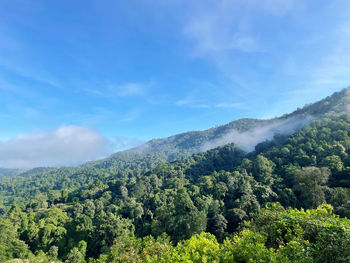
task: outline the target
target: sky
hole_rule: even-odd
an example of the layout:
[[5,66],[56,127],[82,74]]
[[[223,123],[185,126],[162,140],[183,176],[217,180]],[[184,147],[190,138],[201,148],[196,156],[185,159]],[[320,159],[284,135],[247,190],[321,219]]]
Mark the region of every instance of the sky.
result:
[[103,157],[113,152],[131,147],[153,138],[160,138],[191,130],[202,130],[241,118],[273,118],[320,99],[349,86],[350,82],[350,5],[348,0],[174,0],[77,0],[73,1],[15,0],[0,0],[0,167],[25,168],[37,166],[54,166],[74,164]]

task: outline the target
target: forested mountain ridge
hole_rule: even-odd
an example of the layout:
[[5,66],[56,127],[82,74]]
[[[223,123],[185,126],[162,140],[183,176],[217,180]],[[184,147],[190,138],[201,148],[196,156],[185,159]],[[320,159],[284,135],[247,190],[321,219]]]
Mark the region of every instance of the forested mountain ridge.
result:
[[[347,112],[350,101],[349,88],[347,88],[315,103],[309,104],[290,113],[277,118],[263,120],[259,119],[247,118],[232,121],[232,122],[202,131],[190,131],[160,139],[153,139],[141,145],[134,148],[116,153],[107,158],[83,164],[81,167],[85,167],[108,168],[112,166],[119,166],[124,169],[129,168],[133,169],[128,162],[131,159],[145,163],[145,168],[149,169],[153,167],[153,161],[166,162],[188,156],[230,143],[236,142],[234,134],[225,139],[230,132],[235,131],[239,134],[245,133],[257,129],[266,128],[265,134],[258,134],[261,138],[256,143],[272,138],[275,133],[291,133],[298,130],[311,121],[311,120],[318,119],[338,113],[342,113]],[[38,174],[38,170],[36,167],[33,171],[17,172],[12,174],[23,176],[28,176],[28,174]],[[52,170],[52,168],[41,168],[43,173]],[[214,141],[212,145],[207,144]],[[257,134],[251,134],[252,136]]]
[[[88,259],[92,262],[187,262],[201,262],[205,257],[210,262],[252,262],[347,262],[350,258],[350,220],[333,215],[332,206],[321,205],[326,202],[333,206],[335,213],[343,217],[350,217],[350,133],[350,114],[342,114],[314,121],[291,136],[278,135],[272,140],[257,144],[255,151],[248,154],[231,144],[168,163],[163,163],[146,172],[122,173],[103,182],[94,176],[90,183],[82,184],[73,191],[66,189],[49,190],[16,205],[11,205],[0,221],[0,231],[5,238],[0,238],[0,255],[7,260],[13,257],[40,259],[50,261],[83,262]],[[300,211],[281,207],[306,208],[315,208],[320,205],[317,210]],[[32,181],[24,190],[30,192],[35,183],[39,185],[43,181]],[[1,184],[2,193],[17,186]],[[243,220],[247,222],[242,231]],[[283,205],[273,204],[269,202],[278,202]],[[267,205],[267,209],[260,209]]]
[[203,131],[195,131],[184,133],[161,139],[154,139],[141,146],[121,152],[116,153],[106,159],[90,162],[77,167],[49,168],[37,168],[21,173],[17,173],[15,178],[9,179],[0,185],[0,189],[8,184],[17,186],[3,193],[3,203],[13,202],[15,200],[29,199],[36,195],[40,195],[54,189],[69,189],[73,191],[77,189],[82,185],[90,183],[97,178],[104,182],[126,175],[136,175],[154,169],[159,163],[171,161],[187,157],[194,153],[198,153],[233,142],[245,151],[254,150],[255,145],[262,141],[272,139],[275,134],[291,134],[314,120],[348,111],[349,99],[349,89],[344,89],[318,102],[307,105],[291,113],[270,120],[244,119],[233,121],[227,124]]
[[[139,159],[133,157],[134,151],[126,152],[123,160],[113,161],[110,166],[101,167],[90,164],[73,168],[69,167],[42,171],[38,169],[31,171],[25,175],[0,182],[0,262],[16,258],[28,258],[34,262],[86,262],[201,262],[205,259],[210,262],[349,262],[350,254],[350,213],[350,114],[341,114],[346,108],[347,97],[345,90],[315,104],[309,105],[281,119],[302,120],[301,116],[307,117],[307,122],[302,122],[303,127],[294,133],[276,134],[270,139],[256,145],[254,150],[248,153],[235,143],[229,144],[168,162],[161,162],[167,153],[146,153]],[[288,128],[290,123],[278,120],[278,124]],[[278,132],[276,126],[267,126]],[[315,113],[311,119],[309,112]],[[315,117],[318,109],[320,113]]]
[[[251,136],[260,136],[260,140],[256,141],[256,144],[267,139],[271,139],[275,133],[285,133],[290,134],[298,130],[308,123],[312,120],[330,116],[334,114],[348,112],[348,108],[350,101],[350,89],[347,88],[315,103],[309,104],[290,113],[277,118],[263,120],[257,119],[247,118],[236,120],[224,125],[219,126],[202,131],[191,131],[160,139],[154,139],[140,146],[121,152],[116,153],[106,159],[90,162],[86,165],[102,168],[106,168],[112,165],[116,161],[122,159],[126,156],[134,158],[141,158],[145,155],[157,154],[157,157],[163,161],[169,161],[201,152],[230,143],[237,142],[234,135],[238,135],[252,132]],[[265,129],[267,130],[262,134],[254,134],[254,129]],[[237,132],[231,135],[232,131]]]
[[0,168],[0,181],[4,179],[19,175],[25,172],[25,170],[19,169],[14,169]]

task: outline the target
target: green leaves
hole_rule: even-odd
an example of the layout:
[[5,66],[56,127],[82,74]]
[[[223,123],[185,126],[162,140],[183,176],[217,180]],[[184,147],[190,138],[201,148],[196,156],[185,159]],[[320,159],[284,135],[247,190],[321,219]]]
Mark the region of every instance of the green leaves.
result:
[[185,188],[181,188],[176,191],[170,191],[162,198],[165,198],[165,204],[157,209],[155,213],[157,219],[154,223],[152,227],[154,234],[158,235],[165,232],[172,237],[174,241],[178,241],[189,238],[195,233],[199,233],[205,230],[207,222],[206,217],[206,211],[203,210],[201,211],[196,207],[190,197]]
[[[276,248],[284,247],[282,251],[291,259],[296,260],[296,256],[299,254],[311,259],[311,262],[327,263],[338,262],[348,262],[350,255],[350,220],[340,218],[332,213],[333,208],[329,205],[322,205],[315,209],[303,211],[303,210],[290,209],[286,210],[278,204],[272,204],[261,211],[249,226],[250,229],[263,235],[268,237],[266,244],[267,247]],[[295,253],[296,248],[299,252]],[[305,251],[301,254],[299,253]]]
[[[65,168],[49,171],[42,177],[34,175],[22,184],[17,179],[0,183],[0,195],[11,193],[23,197],[17,206],[8,206],[8,198],[1,199],[2,215],[0,223],[6,225],[2,230],[5,234],[0,237],[0,252],[3,257],[29,257],[31,253],[26,246],[46,260],[57,258],[77,263],[94,256],[98,262],[144,262],[200,262],[204,261],[233,262],[322,262],[322,258],[330,262],[348,262],[348,223],[333,215],[331,207],[324,205],[316,209],[308,210],[286,209],[276,203],[260,210],[268,202],[280,201],[285,207],[314,208],[325,202],[335,205],[334,211],[342,216],[350,216],[350,117],[345,115],[314,122],[289,138],[278,137],[257,147],[255,152],[244,154],[232,144],[168,163],[160,163],[157,155],[148,155],[147,159],[134,159],[134,154],[127,154],[112,167],[102,165],[97,168],[88,165],[77,169]],[[244,220],[251,220],[255,216],[255,220],[241,232]],[[80,249],[78,243],[86,241],[86,252]],[[159,239],[165,232],[170,236],[168,241]],[[176,242],[176,246],[171,245],[169,240]],[[151,234],[157,238],[146,237]],[[211,233],[201,234],[204,230]],[[233,237],[223,240],[234,233]]]
[[301,201],[304,207],[311,208],[317,207],[319,205],[325,202],[325,189],[324,185],[328,180],[330,173],[329,169],[324,167],[320,168],[314,167],[303,167],[302,169],[297,171],[295,182],[295,191],[299,192]]
[[9,220],[1,220],[0,223],[0,262],[3,262],[9,260],[13,258],[24,258],[28,257],[31,253],[28,247],[25,243],[25,242],[19,239],[19,236],[17,231],[17,227]]

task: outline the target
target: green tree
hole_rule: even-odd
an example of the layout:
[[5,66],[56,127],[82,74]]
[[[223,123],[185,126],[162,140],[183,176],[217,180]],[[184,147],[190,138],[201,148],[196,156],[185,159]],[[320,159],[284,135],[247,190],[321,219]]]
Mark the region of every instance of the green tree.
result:
[[316,207],[321,204],[325,202],[325,184],[328,180],[330,173],[329,169],[324,167],[320,168],[314,167],[304,167],[297,171],[294,190],[299,194],[301,202],[305,207],[312,208]]
[[207,221],[206,218],[206,212],[198,210],[191,199],[185,188],[181,188],[175,192],[173,191],[168,193],[166,203],[164,206],[158,208],[156,212],[157,218],[153,225],[153,234],[159,235],[164,231],[176,241],[179,241],[191,237],[195,233],[199,233],[205,230]]
[[85,259],[86,249],[87,245],[85,241],[79,241],[78,246],[73,248],[68,254],[65,262],[68,263],[82,263],[86,262]]
[[6,219],[7,220],[0,220],[0,262],[4,262],[13,258],[26,258],[31,254],[30,251],[24,241],[20,240],[17,232],[17,228],[10,220]]

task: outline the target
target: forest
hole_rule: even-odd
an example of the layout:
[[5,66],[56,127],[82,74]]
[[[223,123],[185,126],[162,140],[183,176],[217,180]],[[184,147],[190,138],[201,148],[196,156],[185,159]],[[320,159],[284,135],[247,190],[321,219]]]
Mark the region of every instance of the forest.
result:
[[[110,159],[89,163],[79,167],[66,167],[58,169],[39,168],[0,180],[0,262],[212,262],[350,262],[350,187],[350,114],[331,113],[315,120],[292,134],[275,134],[274,138],[257,144],[254,151],[247,153],[234,143],[222,146],[200,153],[182,147],[180,155],[171,159],[175,152],[154,151],[146,153],[126,152]],[[320,104],[308,106],[307,110],[323,107],[331,107],[324,100]],[[300,109],[299,113],[304,114],[306,109]]]

